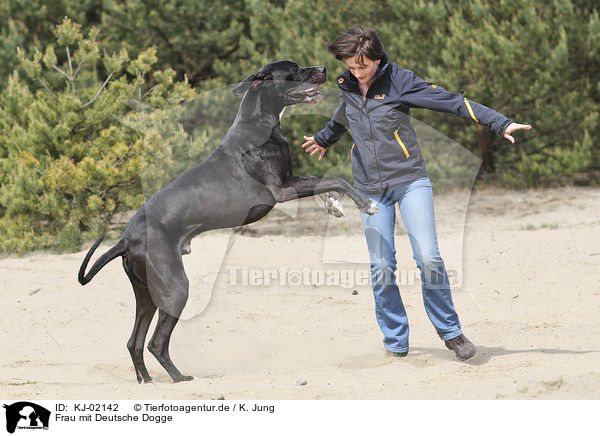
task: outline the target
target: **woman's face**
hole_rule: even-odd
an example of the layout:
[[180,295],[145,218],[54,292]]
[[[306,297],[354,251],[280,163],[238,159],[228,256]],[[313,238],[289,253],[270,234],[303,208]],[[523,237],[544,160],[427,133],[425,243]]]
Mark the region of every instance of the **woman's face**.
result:
[[343,59],[344,61],[350,70],[350,71],[357,79],[361,84],[365,84],[370,85],[374,78],[379,64],[381,60],[372,60],[363,55],[364,64],[361,64],[359,59],[352,57]]

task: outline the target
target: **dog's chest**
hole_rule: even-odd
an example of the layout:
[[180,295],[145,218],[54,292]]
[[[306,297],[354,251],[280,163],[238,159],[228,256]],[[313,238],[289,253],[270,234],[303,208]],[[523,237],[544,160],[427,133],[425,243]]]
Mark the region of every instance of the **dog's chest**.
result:
[[263,144],[251,148],[242,154],[242,160],[244,169],[249,176],[255,180],[265,185],[279,185],[286,180],[292,175],[292,160],[289,145],[280,129],[274,129],[268,140]]

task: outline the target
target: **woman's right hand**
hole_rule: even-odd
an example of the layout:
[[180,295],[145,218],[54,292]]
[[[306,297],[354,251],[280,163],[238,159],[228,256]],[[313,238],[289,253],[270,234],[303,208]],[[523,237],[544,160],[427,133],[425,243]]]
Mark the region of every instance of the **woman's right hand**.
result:
[[306,148],[305,152],[311,152],[311,156],[320,151],[319,159],[320,161],[323,157],[325,153],[326,149],[320,146],[314,141],[314,137],[310,137],[304,136],[304,139],[308,142],[305,142],[302,146],[302,148]]

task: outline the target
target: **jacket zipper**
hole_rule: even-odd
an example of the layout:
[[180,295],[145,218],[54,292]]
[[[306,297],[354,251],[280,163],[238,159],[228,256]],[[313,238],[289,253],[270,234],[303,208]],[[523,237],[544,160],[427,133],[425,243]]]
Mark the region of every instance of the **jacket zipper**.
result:
[[479,123],[478,119],[475,116],[471,106],[467,99],[465,95],[464,90],[461,89],[460,92],[463,97],[465,104],[472,118],[475,122]]
[[[373,131],[372,127],[371,120],[368,114],[367,107],[368,98],[367,97],[370,90],[375,81],[379,79],[382,73],[381,69],[367,90],[365,94],[364,99],[362,95],[359,88],[359,94],[362,100],[361,115],[364,113],[366,116],[369,123],[370,132],[371,136],[371,144],[372,142],[374,156],[377,170],[378,171],[380,187],[382,188],[383,184],[380,170],[377,157],[376,148],[377,148],[373,142]],[[389,68],[389,64],[383,67],[385,68]]]
[[407,159],[410,157],[409,153],[407,149],[401,139],[398,133],[398,129],[395,131],[394,132],[395,138],[402,148]]
[[[368,102],[369,101],[365,98],[365,100],[363,106],[369,125],[371,138],[371,142],[372,144],[376,167],[377,169],[380,188],[383,189],[383,185],[380,167],[378,162],[377,153],[377,147],[373,140],[374,136],[373,134],[373,130],[370,115],[369,117],[368,112],[366,106]],[[365,97],[368,93],[368,90],[366,95],[365,93]]]
[[[371,120],[367,110],[368,96],[370,90],[373,86],[376,81],[382,76],[382,72],[383,68],[382,68],[369,86],[365,94],[363,107],[368,119],[370,130],[371,138],[373,146],[373,151],[377,168],[379,179],[380,188],[383,189],[383,185],[381,173],[376,151],[377,147],[373,141],[373,132]],[[387,64],[384,68],[388,68]]]

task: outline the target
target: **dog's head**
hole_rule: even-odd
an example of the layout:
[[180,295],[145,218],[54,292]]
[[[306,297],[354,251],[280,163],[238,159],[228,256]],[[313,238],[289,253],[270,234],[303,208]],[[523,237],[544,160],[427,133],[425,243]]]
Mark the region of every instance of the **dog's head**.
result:
[[259,91],[269,97],[278,101],[286,106],[302,103],[317,103],[322,97],[319,86],[326,81],[326,71],[324,66],[302,67],[290,60],[283,60],[270,63],[261,67],[258,72],[248,77],[238,84],[233,90],[233,95],[240,95],[249,90]]

